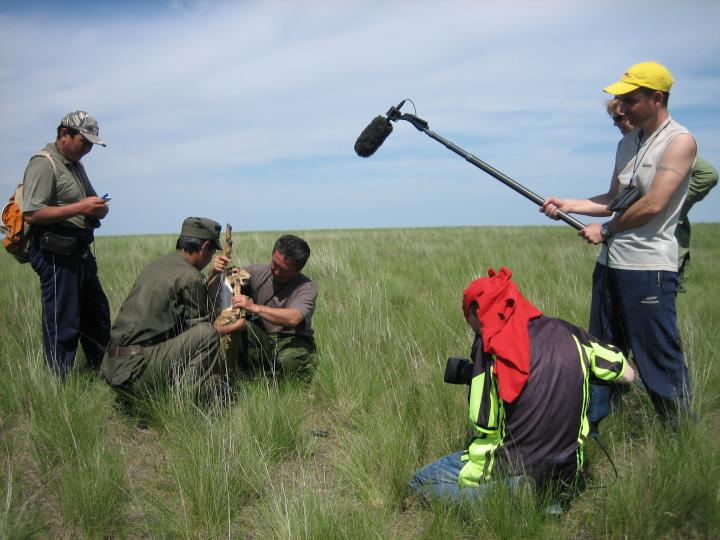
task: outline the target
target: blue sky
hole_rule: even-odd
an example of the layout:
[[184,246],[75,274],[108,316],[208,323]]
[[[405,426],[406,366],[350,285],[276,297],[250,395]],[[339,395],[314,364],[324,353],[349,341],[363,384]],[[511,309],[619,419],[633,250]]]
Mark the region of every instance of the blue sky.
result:
[[[53,139],[58,122],[69,110],[85,109],[96,117],[108,148],[97,147],[83,160],[97,191],[114,197],[100,234],[176,233],[184,216],[200,215],[231,223],[236,230],[294,230],[336,228],[547,224],[533,204],[403,122],[374,156],[365,160],[354,155],[353,144],[367,122],[404,98],[411,98],[431,129],[543,196],[590,196],[607,190],[618,136],[605,113],[603,87],[617,80],[631,63],[652,59],[668,65],[676,80],[669,107],[673,116],[696,134],[702,156],[720,168],[720,3],[707,1],[637,3],[568,1],[314,2],[149,1],[99,2],[0,1],[0,193],[9,194],[21,178],[29,155]],[[692,211],[695,221],[719,221],[720,187]]]

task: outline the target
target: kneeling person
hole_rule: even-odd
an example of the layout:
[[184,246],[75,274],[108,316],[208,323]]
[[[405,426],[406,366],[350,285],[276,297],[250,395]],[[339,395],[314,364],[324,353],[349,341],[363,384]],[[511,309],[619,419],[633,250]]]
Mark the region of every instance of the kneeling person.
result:
[[293,374],[302,377],[310,375],[316,349],[311,322],[316,303],[317,287],[310,278],[301,273],[310,255],[310,248],[304,240],[294,235],[283,235],[275,243],[270,264],[254,264],[244,267],[251,274],[248,295],[234,298],[236,305],[246,310],[248,322],[243,341],[240,347],[239,361],[242,368],[254,370],[260,369],[279,375]]
[[[212,325],[209,307],[207,283],[201,271],[209,264],[219,247],[220,224],[207,218],[190,217],[183,222],[181,234],[176,243],[177,251],[152,262],[141,272],[122,306],[110,333],[110,344],[101,367],[102,376],[114,388],[135,393],[145,387],[168,381],[176,385],[181,384],[197,390],[223,372],[218,360],[220,337],[241,327],[245,323],[242,319],[235,323],[217,328]],[[212,274],[222,271],[222,261],[213,267]]]
[[467,450],[445,456],[416,472],[410,484],[412,490],[426,496],[456,501],[473,500],[501,479],[512,488],[522,484],[521,479],[531,477],[538,488],[574,485],[583,467],[585,442],[589,432],[587,413],[590,380],[633,382],[634,371],[617,348],[599,342],[582,329],[562,320],[545,316],[518,291],[507,268],[501,268],[497,274],[491,269],[488,277],[476,279],[464,290],[463,309],[467,321],[476,334],[471,353],[472,360],[449,358],[445,376],[446,382],[470,384],[469,413],[476,433]]

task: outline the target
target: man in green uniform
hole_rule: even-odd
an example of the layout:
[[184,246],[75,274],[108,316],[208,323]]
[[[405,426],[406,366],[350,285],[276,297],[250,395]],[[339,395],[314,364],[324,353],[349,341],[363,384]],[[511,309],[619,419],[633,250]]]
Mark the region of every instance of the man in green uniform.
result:
[[675,233],[678,244],[679,263],[678,268],[678,278],[680,285],[684,286],[685,275],[690,259],[690,246],[691,226],[687,215],[694,204],[702,200],[718,182],[718,172],[709,162],[698,156],[692,169],[688,192],[679,217]]
[[[224,372],[218,361],[220,336],[235,331],[243,325],[243,320],[216,328],[210,318],[207,283],[201,272],[210,262],[219,246],[220,224],[207,218],[189,217],[183,222],[181,234],[176,243],[176,251],[152,262],[141,272],[122,306],[110,333],[110,344],[102,363],[101,372],[106,381],[116,389],[136,393],[143,388],[167,381],[177,385],[188,386],[193,392],[206,386]],[[212,266],[211,274],[222,272],[224,263],[221,259]]]
[[310,255],[310,248],[305,240],[293,235],[284,235],[277,240],[274,246],[270,264],[254,264],[244,267],[251,275],[248,294],[234,297],[235,304],[246,311],[247,326],[239,346],[239,364],[243,369],[269,371],[273,376],[292,374],[304,379],[310,376],[316,350],[311,322],[315,308],[317,295],[317,286],[301,272]]

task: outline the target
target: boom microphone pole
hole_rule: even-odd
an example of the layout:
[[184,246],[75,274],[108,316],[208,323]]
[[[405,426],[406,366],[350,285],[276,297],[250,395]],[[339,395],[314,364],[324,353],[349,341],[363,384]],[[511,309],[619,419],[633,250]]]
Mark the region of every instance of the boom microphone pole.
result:
[[[403,120],[408,122],[420,131],[437,141],[469,162],[538,205],[542,206],[544,199],[535,193],[511,178],[479,159],[475,156],[429,129],[429,123],[413,114],[404,113],[400,111],[406,100],[403,100],[396,106],[390,108],[385,117],[378,116],[365,128],[356,141],[354,148],[359,157],[370,157],[383,143],[393,130],[392,122]],[[578,230],[584,229],[587,225],[561,211],[557,211],[557,217],[569,225]]]

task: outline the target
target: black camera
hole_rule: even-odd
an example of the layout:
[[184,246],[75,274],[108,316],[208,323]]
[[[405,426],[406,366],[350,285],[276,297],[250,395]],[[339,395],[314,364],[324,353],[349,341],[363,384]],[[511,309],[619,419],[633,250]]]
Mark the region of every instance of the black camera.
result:
[[637,185],[628,185],[619,192],[607,206],[607,209],[612,212],[623,212],[635,203],[638,199],[642,197],[642,193],[640,189]]
[[444,382],[451,384],[462,384],[471,385],[473,364],[468,358],[460,357],[449,357],[447,360],[444,378]]

